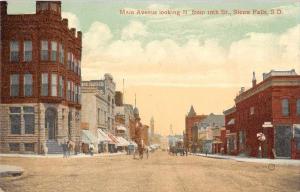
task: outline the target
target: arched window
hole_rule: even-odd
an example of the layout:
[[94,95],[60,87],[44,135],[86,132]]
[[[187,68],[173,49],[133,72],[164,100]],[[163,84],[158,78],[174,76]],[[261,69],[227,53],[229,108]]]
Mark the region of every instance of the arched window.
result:
[[300,99],[297,99],[297,115],[300,115]]
[[289,116],[289,100],[287,99],[283,99],[282,102],[282,115],[285,116]]

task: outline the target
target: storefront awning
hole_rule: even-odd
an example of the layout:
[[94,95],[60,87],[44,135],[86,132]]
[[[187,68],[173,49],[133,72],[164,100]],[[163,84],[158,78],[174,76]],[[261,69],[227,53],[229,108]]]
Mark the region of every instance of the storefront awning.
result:
[[123,146],[121,147],[126,146],[130,145],[130,144],[125,138],[121,137],[116,137],[119,143],[118,142],[117,146]]
[[126,127],[122,126],[123,125],[118,125],[117,128],[118,131],[126,131]]
[[109,136],[103,131],[100,129],[97,130],[98,136],[98,140],[99,144],[101,142],[110,142],[111,140]]
[[89,130],[82,130],[81,135],[81,141],[84,143],[90,144],[91,143],[98,143],[98,140],[96,136],[94,136],[94,134]]
[[117,145],[119,143],[116,137],[110,133],[108,133],[108,135],[111,140],[110,142],[109,140],[109,144],[113,144]]

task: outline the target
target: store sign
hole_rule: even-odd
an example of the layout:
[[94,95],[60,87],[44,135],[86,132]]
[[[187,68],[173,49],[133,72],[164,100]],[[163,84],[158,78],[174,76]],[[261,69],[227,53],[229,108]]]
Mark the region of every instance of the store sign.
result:
[[272,123],[270,122],[263,122],[265,123],[261,126],[264,128],[269,128],[273,127]]

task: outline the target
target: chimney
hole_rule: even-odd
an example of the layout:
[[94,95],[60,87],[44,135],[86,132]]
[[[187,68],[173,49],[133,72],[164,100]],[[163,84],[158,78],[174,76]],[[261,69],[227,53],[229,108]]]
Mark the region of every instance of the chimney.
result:
[[245,87],[241,87],[240,92],[241,95],[245,90]]
[[76,29],[75,28],[71,28],[70,30],[73,36],[75,37],[76,35]]
[[1,19],[2,17],[3,16],[7,15],[7,2],[5,1],[0,1],[1,8],[0,11]]
[[77,37],[81,42],[82,38],[82,32],[81,31],[77,31]]
[[253,87],[255,87],[257,82],[256,79],[255,72],[253,72],[252,86]]
[[63,25],[67,27],[65,28],[68,28],[68,19],[64,18],[62,21]]

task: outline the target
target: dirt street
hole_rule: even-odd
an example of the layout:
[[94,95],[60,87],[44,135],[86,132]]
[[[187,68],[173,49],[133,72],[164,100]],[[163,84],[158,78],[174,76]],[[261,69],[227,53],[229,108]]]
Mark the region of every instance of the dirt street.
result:
[[0,178],[0,187],[9,192],[42,192],[46,191],[57,192],[61,191],[68,192],[72,191],[81,192],[97,191],[106,192],[161,192],[179,192],[212,191],[216,192],[221,191],[227,192],[242,191],[260,192],[270,191],[287,192],[300,191],[300,167],[290,166],[278,166],[272,171],[268,169],[266,164],[261,164],[240,162],[191,156],[186,157],[178,156],[170,156],[165,152],[156,152],[151,154],[149,159],[139,160],[135,160],[130,156],[125,155],[109,157],[75,158],[66,159],[60,158],[13,158],[5,157],[0,159],[0,163],[4,164],[20,166],[26,170],[23,176],[14,178]]

